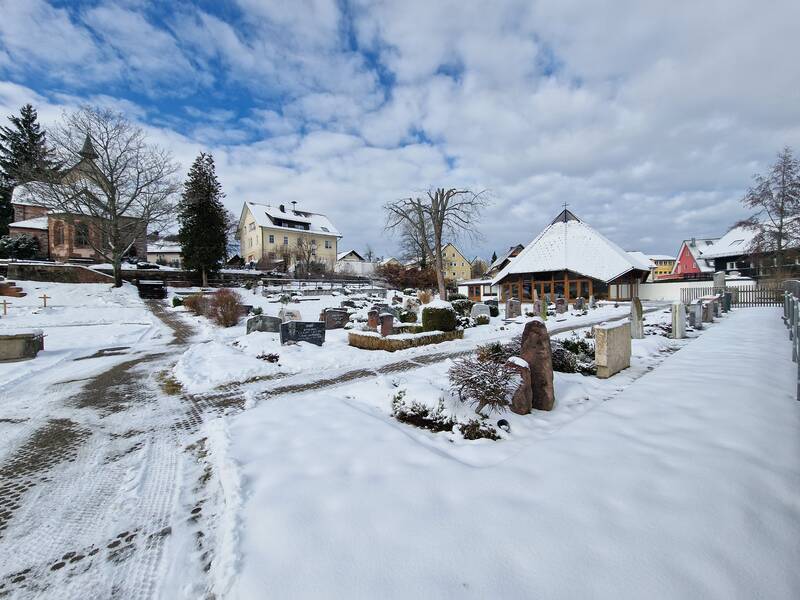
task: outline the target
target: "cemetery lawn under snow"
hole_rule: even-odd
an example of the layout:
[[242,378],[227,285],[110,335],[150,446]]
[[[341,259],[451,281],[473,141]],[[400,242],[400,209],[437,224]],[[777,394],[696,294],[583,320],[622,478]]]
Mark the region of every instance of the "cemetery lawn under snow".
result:
[[692,340],[675,342],[657,335],[634,341],[633,367],[607,380],[556,373],[556,410],[524,416],[506,414],[512,430],[499,441],[466,441],[448,431],[436,434],[399,423],[390,416],[391,396],[404,388],[408,397],[435,399],[446,387],[447,363],[264,401],[228,420],[218,419],[205,427],[216,463],[225,465],[226,500],[222,512],[229,560],[218,573],[220,589],[232,589],[232,597],[463,598],[800,598],[800,469],[799,404],[794,398],[796,369],[778,309],[739,309]]

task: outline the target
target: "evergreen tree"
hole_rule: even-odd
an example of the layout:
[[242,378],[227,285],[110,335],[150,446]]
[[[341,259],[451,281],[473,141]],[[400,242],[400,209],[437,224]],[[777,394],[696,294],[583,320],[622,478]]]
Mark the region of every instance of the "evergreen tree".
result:
[[0,127],[0,235],[7,233],[8,225],[12,218],[11,200],[14,187],[32,180],[39,174],[53,168],[50,150],[47,145],[46,134],[40,127],[36,109],[28,103],[20,109],[20,115],[7,117],[12,126]]
[[492,265],[497,259],[497,255],[496,252],[493,251],[492,258],[491,257],[491,261]]
[[226,257],[227,249],[227,225],[226,212],[222,202],[224,194],[216,175],[213,157],[209,154],[201,153],[191,166],[179,206],[180,239],[185,267],[202,272],[202,284],[206,287],[208,272],[218,270]]

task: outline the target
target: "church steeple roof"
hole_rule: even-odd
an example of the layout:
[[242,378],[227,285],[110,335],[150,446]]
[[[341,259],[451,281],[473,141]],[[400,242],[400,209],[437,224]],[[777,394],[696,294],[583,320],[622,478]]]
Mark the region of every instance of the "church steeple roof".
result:
[[92,143],[89,135],[87,134],[84,141],[83,146],[79,154],[82,158],[92,160],[99,158],[99,156],[95,150]]

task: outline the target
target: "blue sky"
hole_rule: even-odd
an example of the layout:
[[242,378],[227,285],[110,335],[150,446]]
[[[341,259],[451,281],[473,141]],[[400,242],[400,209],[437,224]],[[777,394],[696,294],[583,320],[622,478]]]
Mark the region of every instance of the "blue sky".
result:
[[794,27],[800,20],[800,2],[775,1],[766,12],[759,3],[734,0],[647,2],[629,0],[589,3],[566,0],[481,2],[410,0],[403,2],[369,2],[365,0],[254,0],[185,2],[0,0],[0,114],[12,114],[25,102],[36,104],[46,125],[85,102],[115,107],[145,126],[153,141],[170,148],[186,170],[198,151],[213,151],[229,207],[238,214],[244,200],[272,203],[297,201],[302,208],[328,214],[343,233],[342,247],[363,250],[368,243],[380,254],[396,254],[398,244],[383,232],[382,203],[437,185],[487,190],[493,202],[482,220],[483,241],[462,243],[464,253],[485,255],[533,238],[567,201],[577,214],[626,248],[662,253],[675,252],[683,238],[721,235],[744,214],[738,203],[754,172],[764,169],[784,144],[800,149],[800,42]]

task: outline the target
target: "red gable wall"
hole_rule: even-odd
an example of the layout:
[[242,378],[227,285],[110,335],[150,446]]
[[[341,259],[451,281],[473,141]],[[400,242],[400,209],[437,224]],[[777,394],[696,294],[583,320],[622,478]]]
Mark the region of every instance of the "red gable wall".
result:
[[697,273],[701,272],[693,256],[689,250],[688,246],[684,244],[681,249],[674,268],[673,273],[676,274]]

